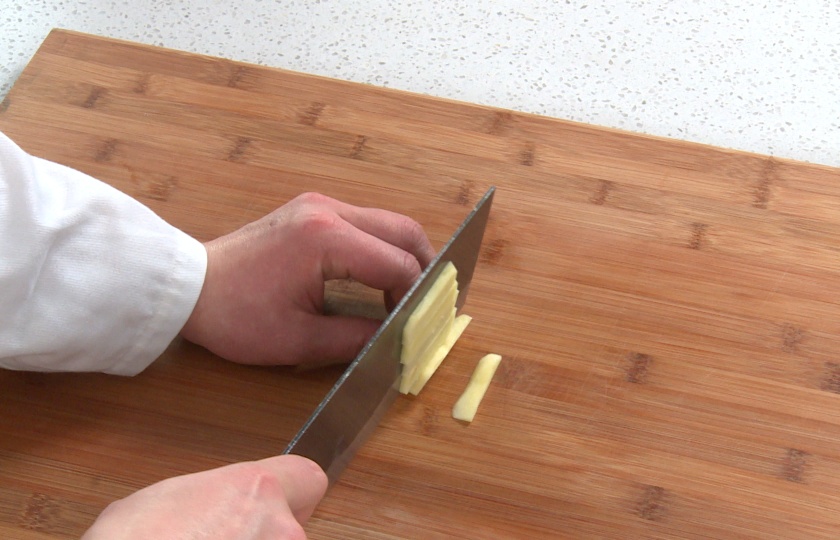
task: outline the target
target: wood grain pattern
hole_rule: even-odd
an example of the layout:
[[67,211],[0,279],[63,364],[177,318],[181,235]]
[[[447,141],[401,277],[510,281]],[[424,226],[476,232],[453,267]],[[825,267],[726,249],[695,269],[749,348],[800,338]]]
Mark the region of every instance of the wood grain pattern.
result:
[[[654,138],[55,30],[50,35],[0,108],[0,128],[32,153],[78,168],[125,190],[198,239],[210,239],[255,219],[303,191],[316,190],[355,204],[384,207],[410,215],[421,222],[439,247],[489,185],[499,186],[483,251],[465,311],[475,318],[441,370],[417,399],[400,399],[307,526],[311,538],[835,538],[840,527],[840,170]],[[161,478],[279,453],[340,372],[337,368],[307,372],[232,366],[187,343],[176,342],[150,370],[131,380],[105,376],[0,373],[0,537],[52,539],[77,537],[108,502]],[[449,415],[478,358],[495,351],[505,357],[473,425],[463,426]],[[358,292],[339,283],[337,294],[353,299]]]

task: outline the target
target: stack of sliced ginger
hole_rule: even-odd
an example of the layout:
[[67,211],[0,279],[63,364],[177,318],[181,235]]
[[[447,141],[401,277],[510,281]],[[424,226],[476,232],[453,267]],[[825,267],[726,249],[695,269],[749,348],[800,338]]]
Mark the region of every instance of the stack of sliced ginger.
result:
[[[473,318],[465,314],[457,315],[456,303],[458,295],[457,270],[452,262],[448,262],[444,267],[429,290],[409,318],[403,330],[401,358],[403,368],[400,384],[400,393],[418,395],[439,367]],[[453,408],[453,417],[460,420],[471,422],[501,359],[500,355],[490,354],[481,359],[465,391]]]

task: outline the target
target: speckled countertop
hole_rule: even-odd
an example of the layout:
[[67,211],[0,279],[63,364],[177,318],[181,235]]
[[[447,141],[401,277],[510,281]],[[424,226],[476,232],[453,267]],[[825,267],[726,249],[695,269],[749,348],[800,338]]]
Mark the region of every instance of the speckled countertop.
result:
[[840,167],[840,4],[835,0],[670,0],[617,0],[605,3],[576,0],[432,0],[184,0],[0,0],[0,99],[5,95],[50,29],[59,27],[222,57],[590,123]]

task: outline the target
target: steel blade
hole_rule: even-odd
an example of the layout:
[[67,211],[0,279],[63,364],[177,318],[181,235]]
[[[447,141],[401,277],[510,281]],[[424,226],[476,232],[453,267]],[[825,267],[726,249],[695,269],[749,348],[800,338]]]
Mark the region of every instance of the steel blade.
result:
[[377,332],[341,376],[285,450],[284,454],[302,455],[318,463],[326,473],[332,485],[361,446],[366,440],[399,394],[398,387],[401,371],[400,356],[403,329],[409,316],[432,285],[445,264],[450,261],[456,266],[459,291],[457,307],[463,306],[472,280],[493,198],[495,187],[491,187],[478,203],[397,306],[384,321]]

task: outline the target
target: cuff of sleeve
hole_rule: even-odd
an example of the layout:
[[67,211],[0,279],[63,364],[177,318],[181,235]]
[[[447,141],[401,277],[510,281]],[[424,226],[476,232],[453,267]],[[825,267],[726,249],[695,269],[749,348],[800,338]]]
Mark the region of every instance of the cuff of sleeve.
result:
[[172,265],[168,274],[162,281],[157,300],[152,304],[155,311],[148,324],[138,331],[134,344],[116,364],[104,371],[111,374],[132,376],[140,373],[162,354],[182,329],[195,307],[203,286],[207,267],[207,253],[203,244],[181,231],[176,231],[176,241],[173,245]]

